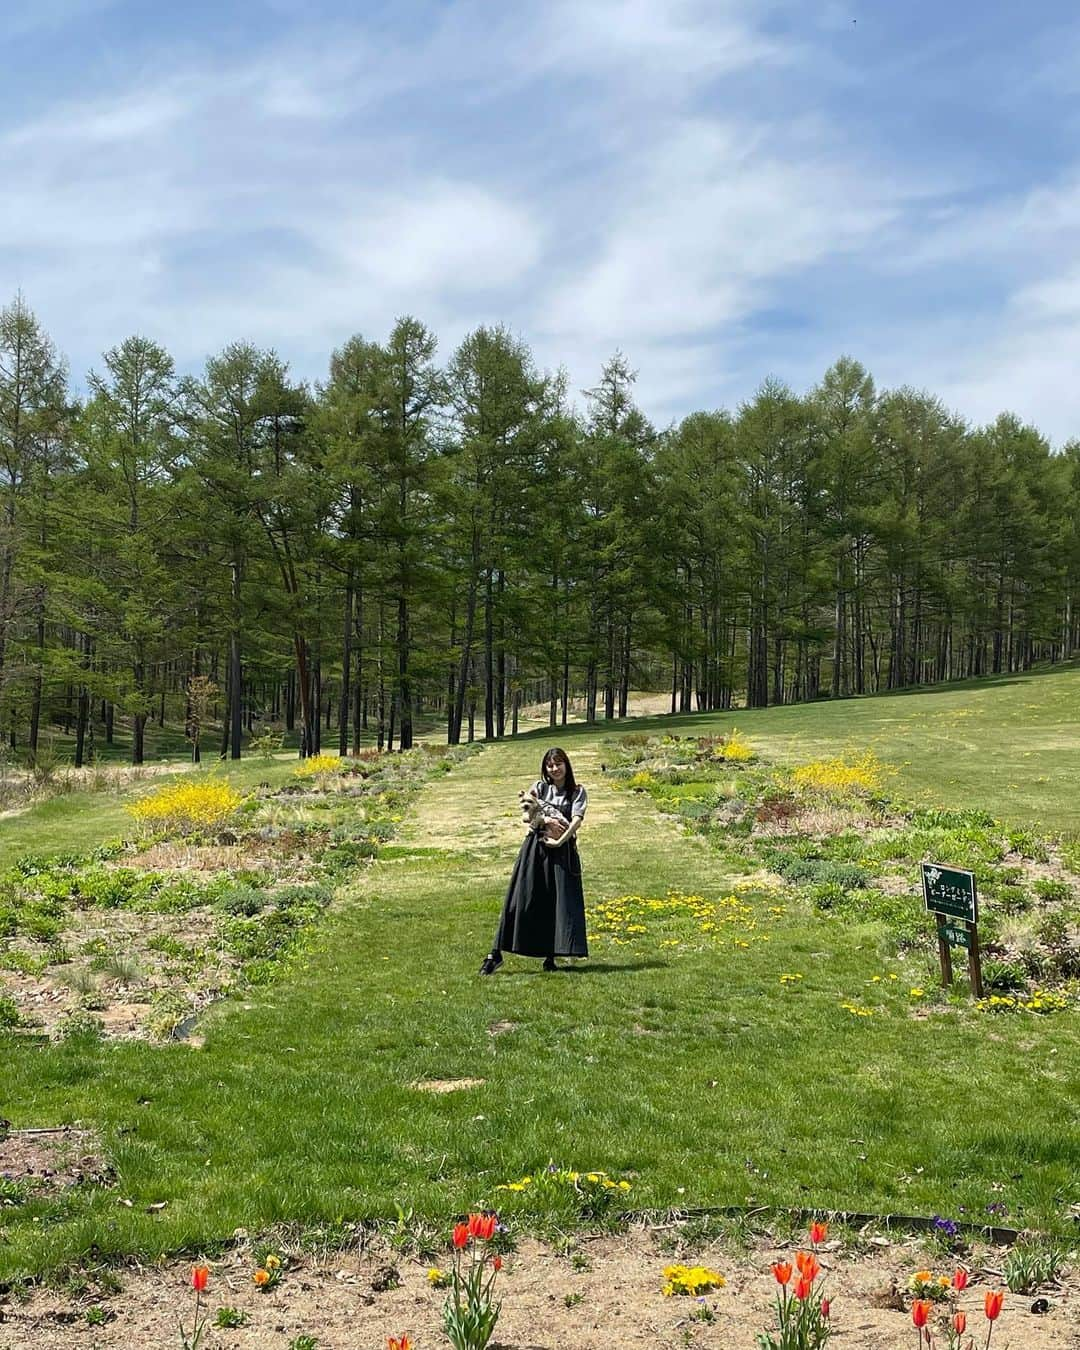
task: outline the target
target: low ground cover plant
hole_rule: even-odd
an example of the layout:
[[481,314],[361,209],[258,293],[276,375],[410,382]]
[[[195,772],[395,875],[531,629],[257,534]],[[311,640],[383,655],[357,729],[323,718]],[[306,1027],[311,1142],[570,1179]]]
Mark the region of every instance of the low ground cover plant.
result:
[[627,1209],[631,1183],[624,1178],[612,1178],[602,1171],[578,1171],[550,1162],[544,1169],[496,1187],[500,1208],[539,1222],[541,1226],[557,1227],[561,1225],[604,1227],[617,1225]]

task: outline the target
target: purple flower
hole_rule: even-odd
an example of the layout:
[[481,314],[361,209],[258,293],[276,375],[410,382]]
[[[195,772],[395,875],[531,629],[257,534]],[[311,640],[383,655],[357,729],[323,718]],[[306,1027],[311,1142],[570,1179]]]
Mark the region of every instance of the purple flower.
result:
[[950,1219],[935,1215],[932,1221],[933,1228],[940,1233],[945,1235],[950,1238],[955,1238],[958,1232],[958,1226],[956,1222]]

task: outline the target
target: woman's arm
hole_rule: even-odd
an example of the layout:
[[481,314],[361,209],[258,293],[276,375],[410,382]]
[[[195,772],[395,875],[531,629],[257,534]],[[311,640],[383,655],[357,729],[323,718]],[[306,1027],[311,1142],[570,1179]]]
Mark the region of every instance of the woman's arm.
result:
[[579,787],[573,803],[573,815],[570,823],[558,839],[550,839],[545,836],[545,842],[550,847],[562,847],[571,841],[577,834],[582,824],[587,803],[587,799],[584,789]]

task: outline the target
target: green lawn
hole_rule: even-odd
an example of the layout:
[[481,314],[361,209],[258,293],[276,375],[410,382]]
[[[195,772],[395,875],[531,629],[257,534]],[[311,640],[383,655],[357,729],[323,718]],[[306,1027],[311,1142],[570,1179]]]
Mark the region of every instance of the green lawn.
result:
[[[1080,1202],[1080,1022],[1075,1014],[991,1018],[945,1010],[919,1021],[909,1016],[906,988],[932,977],[924,961],[892,958],[878,930],[817,918],[797,900],[775,915],[773,897],[748,895],[763,942],[669,949],[596,943],[590,963],[555,976],[514,958],[490,981],[476,978],[517,843],[515,789],[534,777],[547,732],[490,748],[423,791],[415,818],[387,858],[357,873],[299,968],[235,1006],[219,1006],[205,1020],[205,1048],[76,1042],[44,1048],[10,1035],[0,1039],[0,1112],[20,1127],[79,1121],[99,1128],[119,1176],[114,1189],[73,1193],[57,1204],[0,1210],[0,1280],[87,1254],[206,1247],[241,1226],[254,1231],[280,1220],[332,1221],[394,1215],[398,1206],[439,1220],[473,1203],[513,1204],[495,1187],[552,1163],[631,1176],[633,1206],[771,1204],[985,1220],[989,1204],[1008,1208],[997,1222],[1070,1230],[1069,1206]],[[898,791],[950,804],[981,805],[1012,819],[1075,832],[1074,782],[1080,781],[1080,669],[927,692],[718,717],[662,719],[684,735],[736,725],[765,753],[797,759],[868,745],[899,767]],[[582,843],[588,902],[682,890],[718,900],[732,889],[718,856],[641,797],[611,789],[600,772],[605,738],[629,727],[574,728],[559,732],[592,796],[591,818]],[[56,848],[68,820],[77,849],[120,829],[120,804],[64,801],[3,824],[2,856],[36,846],[34,828]],[[841,1005],[864,1002],[874,977],[892,975],[887,1012],[861,1019]],[[467,1090],[438,1094],[415,1090],[417,1080],[483,1079]]]

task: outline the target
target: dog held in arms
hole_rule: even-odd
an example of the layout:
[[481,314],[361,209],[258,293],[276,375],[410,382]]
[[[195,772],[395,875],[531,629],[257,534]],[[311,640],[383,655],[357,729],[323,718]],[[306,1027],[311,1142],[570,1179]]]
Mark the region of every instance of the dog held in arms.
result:
[[519,792],[519,800],[521,807],[522,823],[528,828],[544,834],[545,838],[553,842],[561,838],[567,828],[567,821],[556,808],[538,798],[532,788]]

